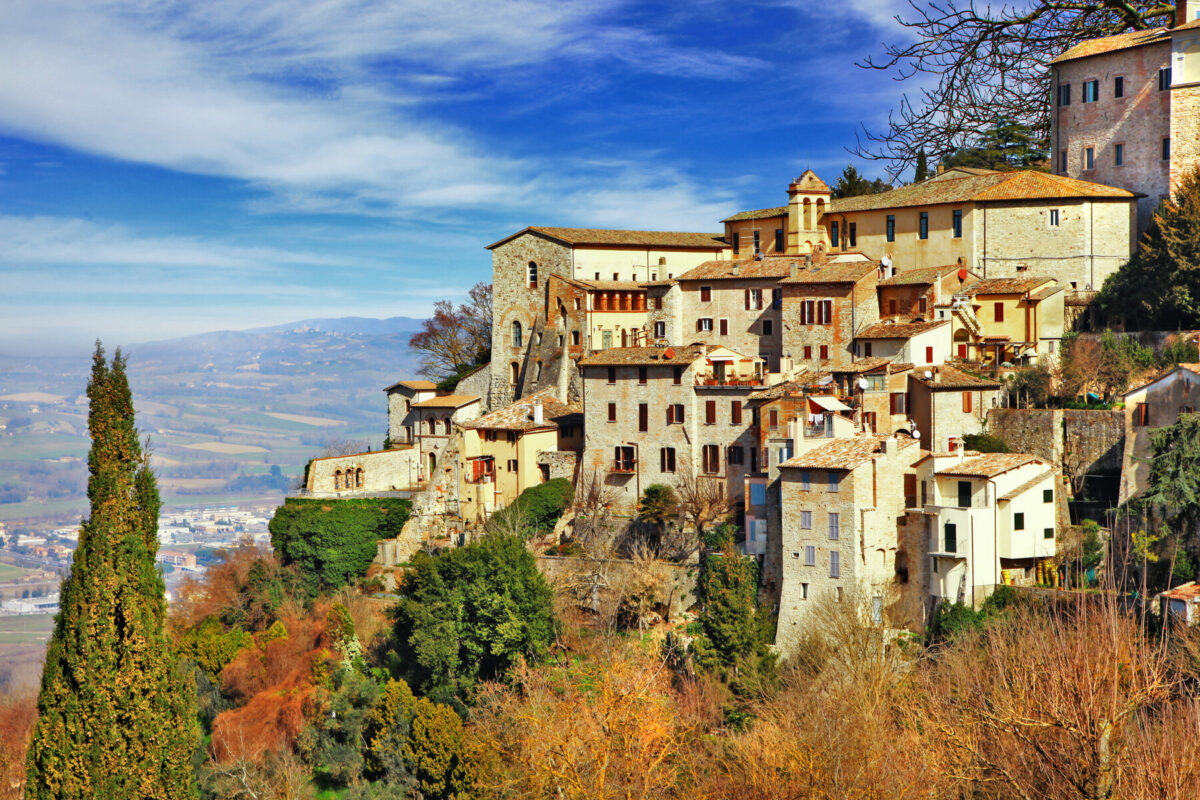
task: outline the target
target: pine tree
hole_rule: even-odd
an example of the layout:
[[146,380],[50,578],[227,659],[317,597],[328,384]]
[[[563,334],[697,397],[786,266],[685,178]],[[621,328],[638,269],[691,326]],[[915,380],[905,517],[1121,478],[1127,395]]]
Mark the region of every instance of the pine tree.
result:
[[163,630],[166,608],[163,583],[155,564],[159,499],[156,483],[139,446],[124,359],[118,350],[109,367],[98,342],[88,389],[90,438],[88,495],[91,515],[84,520],[71,571],[61,588],[60,609],[48,650],[38,702],[39,717],[29,749],[26,798],[185,798],[195,796],[191,762],[197,739],[194,684],[180,670]]
[[919,182],[923,181],[929,177],[929,173],[926,154],[924,149],[920,149],[917,156],[915,171],[914,182]]

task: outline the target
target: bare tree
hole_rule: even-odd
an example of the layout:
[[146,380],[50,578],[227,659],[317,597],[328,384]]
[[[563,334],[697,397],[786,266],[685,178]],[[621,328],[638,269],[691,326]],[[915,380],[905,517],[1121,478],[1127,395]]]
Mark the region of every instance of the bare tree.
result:
[[1171,24],[1175,3],[1158,0],[1019,0],[1013,3],[989,3],[982,0],[910,0],[911,12],[896,17],[906,34],[891,44],[885,44],[882,56],[869,56],[858,66],[892,73],[898,81],[920,86],[915,95],[903,94],[899,107],[890,114],[887,131],[874,133],[865,128],[853,153],[860,157],[885,162],[892,179],[915,162],[922,148],[936,160],[984,139],[999,122],[1013,123],[1030,131],[1035,141],[1048,142],[1050,123],[1050,77],[1047,61],[1083,40]]
[[490,354],[492,319],[492,288],[490,284],[477,283],[471,290],[467,302],[456,307],[448,300],[435,303],[433,316],[423,321],[421,330],[410,338],[409,347],[422,354],[421,371],[432,378],[446,378],[459,373],[473,364],[480,363]]
[[688,525],[695,531],[695,538],[690,549],[692,553],[697,549],[707,526],[724,520],[732,512],[733,504],[727,493],[723,477],[703,475],[697,475],[690,467],[678,471],[674,488],[679,512]]

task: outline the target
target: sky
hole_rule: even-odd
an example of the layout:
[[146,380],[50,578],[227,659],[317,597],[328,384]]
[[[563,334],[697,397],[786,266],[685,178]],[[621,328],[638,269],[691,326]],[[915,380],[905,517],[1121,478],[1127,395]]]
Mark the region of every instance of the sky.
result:
[[476,281],[491,279],[488,244],[528,225],[720,231],[719,220],[735,211],[784,204],[788,180],[810,167],[832,184],[848,162],[875,178],[883,168],[856,160],[847,151],[861,125],[881,129],[901,90],[889,75],[856,69],[855,62],[904,34],[893,19],[905,0],[757,0],[654,3],[601,0],[4,0],[0,5],[0,354],[64,355],[86,351],[97,337],[112,345],[321,317],[425,316],[438,299],[459,300]]

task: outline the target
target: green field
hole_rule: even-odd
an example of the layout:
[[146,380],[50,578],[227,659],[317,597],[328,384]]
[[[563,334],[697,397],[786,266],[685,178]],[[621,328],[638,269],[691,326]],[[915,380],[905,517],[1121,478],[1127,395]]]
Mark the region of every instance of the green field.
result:
[[42,615],[12,616],[0,617],[0,644],[22,644],[42,642],[47,641],[53,629],[54,619],[53,615],[46,614]]
[[7,564],[0,563],[0,584],[5,583],[13,582],[17,580],[23,575],[30,571],[24,568],[19,567]]

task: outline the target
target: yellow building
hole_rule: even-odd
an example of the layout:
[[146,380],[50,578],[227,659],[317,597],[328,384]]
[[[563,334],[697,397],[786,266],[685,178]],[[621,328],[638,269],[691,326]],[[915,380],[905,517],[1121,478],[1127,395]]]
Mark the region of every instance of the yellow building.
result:
[[552,390],[548,389],[463,424],[458,456],[459,516],[468,523],[482,522],[495,511],[511,503],[526,489],[558,477],[573,478],[574,468],[583,445],[583,414],[579,407],[559,402]]
[[950,319],[953,356],[961,360],[1000,364],[1030,364],[1042,357],[1055,357],[1064,331],[1064,291],[1053,278],[1039,277],[984,279],[968,284],[952,296],[949,304],[937,307],[937,320]]

